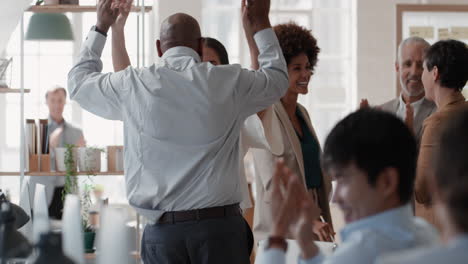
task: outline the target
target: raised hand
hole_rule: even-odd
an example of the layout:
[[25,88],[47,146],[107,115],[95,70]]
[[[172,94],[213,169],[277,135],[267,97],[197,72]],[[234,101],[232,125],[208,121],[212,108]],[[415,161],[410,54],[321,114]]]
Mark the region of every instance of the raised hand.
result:
[[253,35],[257,32],[267,28],[272,27],[269,20],[270,0],[241,0],[242,12],[242,17],[244,28],[248,27],[247,28],[248,32]]
[[107,33],[112,24],[114,24],[119,14],[119,9],[113,9],[112,6],[113,0],[99,0],[99,2],[97,5],[97,20],[96,27],[100,30],[106,33]]
[[132,6],[133,0],[123,0],[119,1],[114,1],[111,6],[112,10],[118,9],[119,13],[114,24],[112,24],[112,28],[114,29],[123,30],[124,28]]
[[294,236],[301,250],[301,257],[306,260],[315,256],[319,253],[319,249],[314,242],[314,238],[313,224],[320,215],[320,210],[315,203],[314,204],[311,199],[308,201],[306,201],[302,204],[300,217],[295,231]]
[[319,221],[320,220],[315,220],[313,226],[313,232],[318,236],[320,241],[333,242],[332,237],[334,237],[335,233],[331,225],[325,222]]
[[370,107],[369,103],[367,99],[361,99],[361,100],[360,104],[359,109],[369,108]]

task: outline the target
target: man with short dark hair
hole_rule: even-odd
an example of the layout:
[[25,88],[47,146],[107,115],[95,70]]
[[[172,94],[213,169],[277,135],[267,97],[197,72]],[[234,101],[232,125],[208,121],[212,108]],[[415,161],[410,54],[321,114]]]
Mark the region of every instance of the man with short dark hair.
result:
[[468,107],[468,103],[461,92],[468,80],[468,49],[465,43],[455,40],[444,40],[433,44],[427,52],[424,64],[424,70],[422,78],[427,97],[435,102],[437,106],[437,111],[424,121],[418,162],[417,174],[415,188],[416,208],[416,215],[421,216],[441,230],[442,230],[442,223],[435,217],[435,213],[432,206],[433,191],[430,185],[430,180],[433,176],[434,172],[434,156],[435,150],[439,145],[439,137],[441,133],[442,124],[451,118],[454,112],[462,108]]
[[[372,109],[362,109],[348,116],[337,124],[328,136],[324,147],[323,160],[324,167],[337,182],[333,200],[343,212],[347,224],[341,232],[342,243],[331,256],[325,257],[313,242],[313,221],[319,214],[319,210],[307,197],[303,189],[296,187],[298,181],[296,175],[292,175],[289,170],[284,168],[282,163],[278,163],[274,184],[287,183],[288,192],[285,198],[276,202],[276,219],[262,263],[284,263],[284,238],[287,231],[292,231],[301,249],[300,263],[341,263],[352,264],[373,263],[378,256],[392,252],[429,245],[437,240],[437,235],[434,229],[423,220],[414,218],[410,203],[413,191],[417,153],[416,140],[406,125],[392,114]],[[274,197],[281,197],[281,188],[276,187]]]
[[431,264],[449,263],[450,264],[462,264],[467,263],[468,257],[468,174],[467,166],[468,162],[468,108],[464,110],[454,113],[452,117],[444,124],[440,138],[440,144],[437,150],[435,158],[434,191],[434,198],[436,206],[436,215],[441,221],[440,221],[445,234],[447,243],[433,248],[417,250],[402,254],[389,256],[378,263],[381,264],[414,264],[418,263]]
[[254,114],[279,100],[287,90],[288,80],[286,63],[268,17],[270,6],[270,0],[249,0],[244,12],[250,22],[246,25],[254,37],[259,48],[260,69],[256,71],[243,70],[239,65],[216,66],[207,62],[201,62],[203,43],[198,22],[191,16],[181,13],[174,14],[163,21],[156,47],[162,62],[148,67],[138,68],[129,67],[119,72],[102,74],[102,63],[100,58],[106,39],[107,32],[119,15],[119,11],[111,8],[111,0],[100,0],[97,7],[98,21],[89,34],[75,65],[69,73],[69,89],[71,97],[85,109],[104,118],[122,120],[125,132],[125,173],[129,203],[153,224],[146,225],[142,239],[141,255],[145,264],[160,263],[219,263],[232,264],[248,263],[249,255],[246,244],[245,224],[238,205],[243,198],[239,174],[240,145],[239,140],[240,131],[247,117]]

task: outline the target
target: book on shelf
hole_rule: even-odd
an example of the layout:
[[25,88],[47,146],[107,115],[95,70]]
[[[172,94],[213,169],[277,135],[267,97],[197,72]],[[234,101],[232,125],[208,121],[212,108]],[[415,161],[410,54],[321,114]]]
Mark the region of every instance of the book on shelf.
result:
[[42,171],[50,171],[49,141],[48,136],[48,119],[39,119],[36,123],[36,120],[32,119],[26,119],[26,125],[25,129],[27,157],[26,158],[26,170],[35,172]]

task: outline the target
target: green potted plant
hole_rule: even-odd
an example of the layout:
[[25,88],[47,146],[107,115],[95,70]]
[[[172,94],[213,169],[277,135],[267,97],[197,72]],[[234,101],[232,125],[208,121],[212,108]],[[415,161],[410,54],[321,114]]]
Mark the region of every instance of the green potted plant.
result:
[[84,235],[84,243],[85,253],[94,253],[94,245],[95,237],[96,233],[94,227],[90,224],[89,213],[92,204],[91,197],[91,192],[93,188],[91,184],[85,183],[81,196],[81,208],[82,220]]
[[64,189],[62,195],[62,199],[64,200],[67,194],[80,194],[81,211],[82,221],[82,226],[84,234],[84,238],[85,252],[90,253],[94,252],[95,231],[89,223],[89,211],[92,203],[91,199],[90,194],[94,186],[86,181],[93,181],[90,177],[95,175],[89,174],[83,186],[82,192],[80,193],[77,174],[76,167],[76,157],[77,153],[76,150],[76,146],[72,144],[66,144],[65,149],[64,157],[65,171],[65,182]]
[[78,166],[80,171],[83,172],[93,173],[94,172],[100,172],[101,168],[101,153],[104,152],[104,149],[96,147],[80,147],[82,148],[78,148]]

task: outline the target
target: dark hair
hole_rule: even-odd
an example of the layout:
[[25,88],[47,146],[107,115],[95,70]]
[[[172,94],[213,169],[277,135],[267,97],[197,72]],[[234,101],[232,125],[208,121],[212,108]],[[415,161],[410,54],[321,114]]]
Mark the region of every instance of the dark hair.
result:
[[435,67],[437,66],[440,77],[440,83],[443,87],[459,90],[461,91],[466,84],[468,77],[468,48],[465,43],[455,40],[443,40],[437,42],[430,47],[426,54],[425,61],[426,66],[429,72]]
[[275,33],[278,39],[284,56],[288,65],[292,58],[301,54],[301,53],[305,53],[309,60],[312,70],[313,71],[318,61],[318,56],[320,49],[317,45],[317,41],[312,34],[310,30],[300,26],[293,22],[288,22],[290,23],[280,24],[273,27]]
[[54,87],[48,90],[45,95],[45,99],[47,100],[49,93],[55,93],[59,91],[62,91],[64,94],[66,99],[67,93],[67,92],[65,88],[59,86],[55,86],[57,87]]
[[203,44],[209,48],[213,49],[216,52],[220,59],[221,65],[224,65],[229,64],[229,59],[228,54],[223,44],[217,40],[213,38],[207,37],[205,37],[203,43]]
[[457,112],[444,124],[440,139],[439,151],[436,152],[436,165],[434,177],[435,181],[434,189],[443,203],[447,206],[449,215],[456,226],[464,232],[468,232],[468,148],[468,107],[462,110]]
[[361,109],[349,115],[338,123],[333,129],[326,139],[322,161],[323,169],[329,169],[333,167],[340,168],[350,165],[351,161],[355,163],[357,167],[367,173],[368,181],[371,186],[375,186],[378,176],[384,169],[392,167],[398,171],[399,175],[399,181],[398,192],[400,200],[402,204],[407,203],[412,197],[416,170],[417,150],[416,141],[410,129],[399,119],[393,114],[374,109]]

